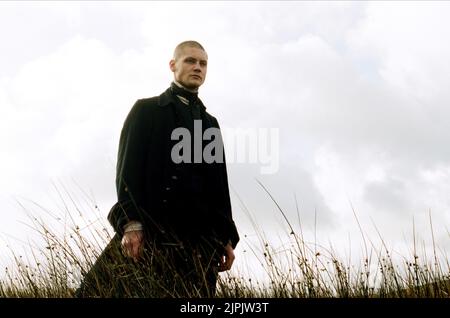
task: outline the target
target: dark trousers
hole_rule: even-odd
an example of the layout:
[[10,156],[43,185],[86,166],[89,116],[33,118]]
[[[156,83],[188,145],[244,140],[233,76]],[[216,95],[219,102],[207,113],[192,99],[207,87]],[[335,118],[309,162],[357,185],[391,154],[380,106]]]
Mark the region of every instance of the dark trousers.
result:
[[121,238],[116,234],[91,268],[85,275],[80,286],[76,292],[76,297],[149,297],[154,298],[177,297],[214,297],[216,290],[216,285],[218,274],[218,263],[220,252],[209,245],[207,241],[194,244],[189,244],[178,242],[174,243],[154,242],[145,241],[143,256],[138,262],[124,256],[121,247]]

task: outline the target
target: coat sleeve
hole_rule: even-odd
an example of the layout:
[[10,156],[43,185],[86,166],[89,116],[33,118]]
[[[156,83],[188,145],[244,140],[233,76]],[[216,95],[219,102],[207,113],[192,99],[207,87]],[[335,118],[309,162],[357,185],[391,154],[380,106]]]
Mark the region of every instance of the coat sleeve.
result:
[[225,217],[227,238],[227,242],[231,242],[233,249],[235,248],[240,239],[237,229],[232,216],[231,202],[230,199],[228,182],[227,178],[227,174],[225,158],[225,153],[224,155],[224,163],[220,166],[222,166],[222,171],[224,183],[224,189],[225,211]]
[[123,229],[125,224],[132,220],[141,221],[141,214],[143,211],[143,207],[145,188],[145,181],[144,179],[147,159],[146,146],[148,143],[151,127],[151,119],[145,110],[145,104],[139,99],[133,106],[124,123],[120,137],[117,163],[116,170],[116,188],[118,200],[109,213],[108,220],[118,234],[123,236]]
[[[237,229],[233,219],[232,212],[227,173],[225,154],[225,151],[223,151],[223,163],[219,163],[218,172],[220,173],[222,182],[222,189],[220,194],[221,196],[223,219],[220,221],[224,223],[220,226],[224,229],[223,232],[224,237],[223,238],[224,243],[231,242],[233,249],[235,248],[240,239]],[[213,118],[214,126],[220,129],[220,127],[216,118]],[[221,141],[221,145],[224,146],[222,139]]]

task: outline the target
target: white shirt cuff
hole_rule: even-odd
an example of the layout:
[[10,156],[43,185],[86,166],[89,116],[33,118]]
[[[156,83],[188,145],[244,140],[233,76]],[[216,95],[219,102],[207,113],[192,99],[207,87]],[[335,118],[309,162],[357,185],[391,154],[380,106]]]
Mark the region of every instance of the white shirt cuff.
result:
[[130,232],[133,231],[142,231],[143,229],[143,225],[138,221],[129,221],[124,227],[124,233]]

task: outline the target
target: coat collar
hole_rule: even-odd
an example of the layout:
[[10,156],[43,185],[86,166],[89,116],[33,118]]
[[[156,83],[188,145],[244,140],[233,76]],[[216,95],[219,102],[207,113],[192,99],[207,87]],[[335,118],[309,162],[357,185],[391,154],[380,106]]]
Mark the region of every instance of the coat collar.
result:
[[[175,104],[175,99],[174,101],[175,96],[172,93],[169,87],[168,89],[159,96],[158,101],[159,106],[166,106],[170,104]],[[200,99],[198,99],[199,103],[199,104],[203,110],[206,110],[206,108],[203,103]]]

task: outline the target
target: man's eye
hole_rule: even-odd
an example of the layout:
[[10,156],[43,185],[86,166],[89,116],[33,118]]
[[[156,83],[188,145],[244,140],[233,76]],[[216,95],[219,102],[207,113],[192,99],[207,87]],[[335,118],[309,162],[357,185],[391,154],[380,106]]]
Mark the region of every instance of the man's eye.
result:
[[201,64],[199,65],[203,66],[207,66],[207,62],[203,61],[199,63]]
[[196,60],[194,59],[187,59],[184,61],[190,64],[195,64],[196,62]]

